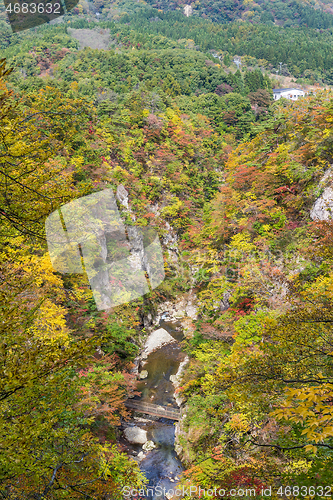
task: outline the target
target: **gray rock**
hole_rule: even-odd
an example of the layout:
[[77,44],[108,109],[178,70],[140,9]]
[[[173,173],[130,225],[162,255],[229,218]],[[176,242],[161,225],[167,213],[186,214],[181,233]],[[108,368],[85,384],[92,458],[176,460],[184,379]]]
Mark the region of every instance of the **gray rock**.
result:
[[198,319],[197,318],[197,308],[190,302],[188,302],[188,303],[185,310],[187,316],[194,320]]
[[152,324],[152,316],[149,312],[146,317],[145,315],[143,319],[144,325],[144,327],[147,328]]
[[140,379],[144,379],[148,377],[148,371],[146,370],[142,370],[139,375]]
[[142,449],[146,451],[150,451],[156,447],[154,442],[150,440],[148,440],[142,447]]
[[326,187],[323,193],[315,202],[310,212],[310,217],[314,220],[329,220],[332,218],[333,210],[333,189],[330,187]]
[[121,204],[126,208],[128,209],[128,193],[127,191],[121,183],[117,188],[116,197]]
[[229,299],[231,295],[229,291],[225,292],[224,291],[223,298],[220,302],[220,309],[222,312],[227,310],[230,306]]
[[147,456],[141,451],[140,451],[137,456],[140,460],[141,460]]
[[143,359],[152,352],[164,345],[168,344],[176,341],[164,328],[160,328],[150,334],[145,343],[144,347],[144,351],[141,356]]
[[[181,376],[184,369],[186,365],[189,361],[189,357],[187,355],[181,363],[180,363],[176,374],[174,375],[170,375],[170,377],[169,378],[175,388],[178,388],[180,385]],[[184,399],[178,394],[174,394],[174,397],[179,408],[184,401]]]
[[131,443],[136,444],[143,444],[147,442],[147,431],[138,427],[133,426],[135,427],[127,427],[124,431],[124,435],[127,440]]
[[174,448],[177,455],[180,456],[183,450],[182,446],[180,444],[176,443],[175,442]]
[[166,227],[168,231],[164,237],[163,238],[163,242],[164,246],[168,249],[169,253],[169,255],[174,262],[178,261],[177,251],[178,253],[178,240],[177,236],[175,232],[168,222],[166,222]]

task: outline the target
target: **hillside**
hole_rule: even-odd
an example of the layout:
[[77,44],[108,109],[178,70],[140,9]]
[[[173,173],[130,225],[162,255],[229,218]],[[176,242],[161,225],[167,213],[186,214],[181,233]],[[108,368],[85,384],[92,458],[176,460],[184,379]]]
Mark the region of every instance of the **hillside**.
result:
[[[59,22],[12,35],[2,10],[0,24],[0,152],[0,299],[0,497],[6,500],[123,499],[126,484],[138,490],[148,483],[144,472],[125,446],[119,425],[131,418],[124,401],[138,395],[138,357],[150,333],[166,313],[179,320],[174,331],[183,331],[182,349],[189,361],[178,380],[176,395],[182,411],[176,430],[175,448],[184,468],[177,484],[229,491],[215,497],[241,499],[247,487],[261,498],[263,489],[272,489],[271,499],[292,498],[327,498],[333,486],[332,276],[333,100],[332,90],[319,91],[294,102],[288,100],[272,101],[273,86],[294,85],[316,89],[333,84],[333,28],[330,2],[193,2],[193,15],[187,18],[179,2],[95,2],[82,2]],[[138,234],[157,234],[163,250],[164,281],[132,301],[125,290],[122,304],[98,311],[87,273],[56,271],[51,264],[44,221],[64,205],[108,189],[114,194],[114,205],[139,251]],[[128,247],[104,233],[103,250],[118,262]],[[160,354],[162,378],[171,380]],[[124,279],[117,274],[111,285],[121,287]],[[94,270],[105,259],[101,253],[93,262]],[[67,227],[63,212],[60,224],[59,235]],[[71,255],[65,240],[55,241]],[[84,246],[77,249],[81,265]],[[185,500],[201,496],[182,494]],[[139,269],[149,275],[147,264]],[[83,235],[89,221],[83,219]]]
[[[332,3],[319,2],[302,0],[281,0],[267,1],[263,0],[256,2],[252,0],[238,1],[232,2],[228,0],[221,1],[201,0],[187,3],[192,6],[194,16],[208,18],[215,22],[224,23],[240,20],[243,21],[248,21],[255,24],[262,23],[274,24],[287,27],[294,26],[306,26],[310,28],[325,29],[332,27]],[[148,3],[153,7],[165,10],[175,10],[183,7],[183,3],[175,1],[167,2],[150,0]]]
[[[289,10],[287,18],[297,24],[287,24],[255,22],[248,18],[243,19],[213,20],[201,15],[196,15],[194,10],[193,15],[188,18],[183,14],[183,7],[173,9],[169,4],[163,8],[151,9],[145,2],[127,2],[102,3],[96,4],[83,2],[64,18],[65,24],[61,29],[66,31],[65,25],[75,28],[91,29],[94,25],[109,30],[114,46],[136,47],[147,48],[185,47],[217,54],[223,66],[227,68],[233,65],[234,56],[240,57],[244,67],[259,67],[270,72],[300,79],[299,83],[329,85],[333,82],[332,75],[332,23],[322,28],[309,24],[296,22],[298,18],[296,14]],[[23,32],[19,34],[11,34],[10,29],[3,21],[1,25],[0,45],[8,58],[13,51],[9,48],[19,44],[24,47],[31,37],[31,32]],[[322,12],[318,9],[311,12],[310,18],[314,19],[313,12]],[[279,7],[287,5],[279,1]],[[328,19],[333,19],[331,14],[327,13]],[[96,21],[96,13],[99,17],[99,22]],[[2,18],[6,19],[3,11]],[[52,36],[50,31],[48,37]]]

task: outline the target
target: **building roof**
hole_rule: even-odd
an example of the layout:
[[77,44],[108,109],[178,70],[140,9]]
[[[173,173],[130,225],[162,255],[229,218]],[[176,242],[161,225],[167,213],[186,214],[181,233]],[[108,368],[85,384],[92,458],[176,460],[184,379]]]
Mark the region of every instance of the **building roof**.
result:
[[277,92],[290,91],[296,90],[304,92],[304,90],[303,89],[295,88],[286,88],[276,89],[277,88],[273,89],[273,92]]

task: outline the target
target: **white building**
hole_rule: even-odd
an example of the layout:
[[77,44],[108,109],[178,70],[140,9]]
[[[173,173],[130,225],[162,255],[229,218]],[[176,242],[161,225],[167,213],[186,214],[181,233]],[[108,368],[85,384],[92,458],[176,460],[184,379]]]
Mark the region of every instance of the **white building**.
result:
[[278,100],[282,97],[293,101],[297,100],[301,97],[305,96],[305,92],[301,89],[295,88],[283,88],[281,89],[273,89],[273,96],[274,100]]

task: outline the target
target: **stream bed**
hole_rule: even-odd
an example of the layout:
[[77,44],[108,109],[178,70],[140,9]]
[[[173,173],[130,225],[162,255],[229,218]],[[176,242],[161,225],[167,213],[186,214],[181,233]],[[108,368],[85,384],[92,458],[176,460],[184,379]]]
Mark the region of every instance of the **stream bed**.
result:
[[[149,484],[144,489],[150,489],[147,498],[163,500],[166,496],[160,492],[165,488],[166,492],[175,489],[180,475],[183,469],[182,465],[176,454],[174,447],[175,437],[175,422],[168,419],[143,415],[139,418],[136,413],[132,420],[126,423],[126,427],[135,426],[147,431],[147,438],[155,443],[156,448],[147,452],[142,449],[142,445],[128,443],[124,437],[120,438],[121,442],[126,445],[127,452],[135,457],[143,452],[145,456],[140,462],[140,468],[149,480]],[[141,392],[141,396],[136,396],[134,400],[166,406],[173,408],[178,408],[174,395],[174,387],[169,377],[177,373],[180,362],[184,360],[185,355],[181,350],[179,342],[184,338],[179,324],[161,320],[158,328],[163,328],[177,341],[163,346],[148,355],[147,359],[143,363],[143,369],[148,371],[148,377],[138,382],[137,390]]]

